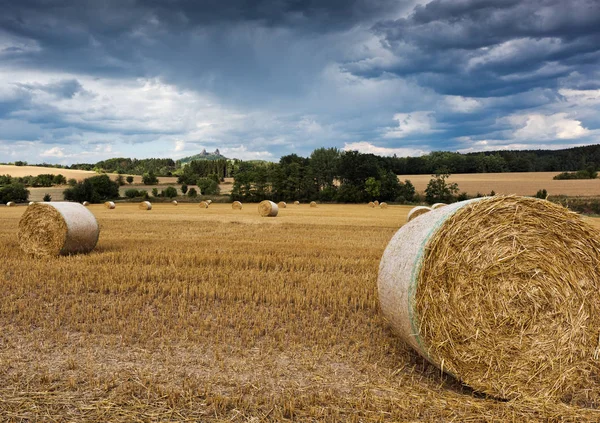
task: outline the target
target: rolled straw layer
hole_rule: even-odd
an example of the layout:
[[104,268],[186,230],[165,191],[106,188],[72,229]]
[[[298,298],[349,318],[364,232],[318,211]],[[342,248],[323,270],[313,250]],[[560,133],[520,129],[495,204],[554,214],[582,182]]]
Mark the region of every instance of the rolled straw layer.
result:
[[232,209],[237,210],[241,210],[242,208],[242,203],[238,201],[234,201],[232,204]]
[[407,216],[407,222],[409,222],[419,216],[431,211],[432,209],[428,207],[424,206],[416,206],[410,210]]
[[258,210],[260,215],[264,217],[273,217],[277,216],[278,212],[278,206],[277,204],[273,202],[268,200],[265,200],[260,203],[259,202]]
[[38,256],[54,256],[90,252],[95,248],[99,235],[99,227],[93,214],[82,204],[67,202],[49,202],[45,203],[36,203],[28,207],[19,222],[18,240],[21,248],[24,252]]
[[140,201],[138,208],[141,210],[152,210],[152,204],[148,201],[142,201],[141,203]]
[[474,389],[501,398],[533,397],[585,404],[600,399],[600,366],[599,355],[600,313],[600,234],[577,215],[558,205],[539,199],[510,196],[496,196],[456,203],[430,212],[404,225],[391,240],[382,257],[378,279],[379,297],[382,311],[398,334],[426,359]]

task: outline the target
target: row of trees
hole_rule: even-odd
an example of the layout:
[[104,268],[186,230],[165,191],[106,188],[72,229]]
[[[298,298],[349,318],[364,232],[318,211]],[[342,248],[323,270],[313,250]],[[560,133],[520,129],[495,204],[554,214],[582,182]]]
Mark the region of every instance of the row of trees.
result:
[[59,174],[55,175],[51,174],[42,174],[35,176],[13,177],[9,175],[0,175],[0,186],[16,183],[22,184],[26,186],[37,187],[50,187],[56,185],[63,185],[67,183],[66,179],[63,175]]

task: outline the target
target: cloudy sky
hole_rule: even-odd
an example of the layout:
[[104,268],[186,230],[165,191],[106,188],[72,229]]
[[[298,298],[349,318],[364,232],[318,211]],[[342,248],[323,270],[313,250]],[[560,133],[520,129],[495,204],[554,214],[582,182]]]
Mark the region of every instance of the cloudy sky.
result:
[[204,0],[0,0],[0,162],[19,160],[56,163],[93,162],[112,157],[182,157],[217,148],[228,157],[273,160],[290,153],[304,155],[321,146],[382,154],[418,155],[435,150],[467,152],[502,149],[558,148],[600,143],[600,0]]

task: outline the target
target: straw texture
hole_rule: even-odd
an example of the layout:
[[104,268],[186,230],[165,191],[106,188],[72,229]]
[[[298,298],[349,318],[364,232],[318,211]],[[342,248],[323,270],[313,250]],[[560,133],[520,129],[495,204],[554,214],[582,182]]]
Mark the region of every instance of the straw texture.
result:
[[409,222],[417,217],[422,215],[432,210],[431,208],[424,206],[416,206],[410,210],[407,216],[407,222]]
[[140,201],[138,208],[141,210],[152,210],[152,204],[148,201],[142,201],[141,203]]
[[600,400],[600,271],[600,233],[585,223],[580,217],[564,208],[544,200],[510,196],[496,196],[453,204],[431,212],[403,226],[388,245],[381,262],[378,285],[382,310],[396,331],[425,358],[474,389],[501,398],[533,398],[596,406]]
[[242,203],[238,201],[234,201],[232,204],[232,209],[237,210],[241,210],[242,208]]
[[115,203],[111,201],[108,201],[104,203],[105,207],[109,209],[115,209]]
[[436,209],[443,207],[447,205],[446,203],[434,203],[431,207],[431,209],[435,210]]
[[277,204],[279,208],[286,208],[287,206],[286,202],[282,201],[281,201]]
[[268,200],[265,200],[260,203],[259,202],[258,210],[260,215],[264,217],[273,217],[277,216],[278,212],[278,206],[277,204],[273,202]]
[[199,207],[202,208],[208,208],[209,204],[207,201],[202,201],[199,203]]
[[66,202],[38,203],[29,206],[19,221],[18,239],[21,249],[26,253],[42,257],[91,252],[95,247],[99,236],[99,227],[93,214],[81,204]]
[[310,207],[317,207],[317,203],[313,201],[310,202]]

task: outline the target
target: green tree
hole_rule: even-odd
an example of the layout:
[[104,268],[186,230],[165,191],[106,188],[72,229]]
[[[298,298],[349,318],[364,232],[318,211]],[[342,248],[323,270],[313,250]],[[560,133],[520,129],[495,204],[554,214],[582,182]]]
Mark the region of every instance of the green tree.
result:
[[63,185],[67,183],[67,181],[65,177],[61,174],[57,174],[53,176],[53,181],[52,181],[54,185]]
[[366,191],[369,195],[372,200],[376,199],[380,196],[381,186],[381,182],[377,180],[377,179],[373,177],[369,177],[365,182],[365,189]]
[[152,190],[152,194],[154,197],[158,197],[159,195],[159,193],[158,188],[153,188]]
[[445,202],[447,203],[452,201],[454,197],[459,191],[458,184],[454,183],[447,183],[446,179],[451,175],[447,173],[442,174],[435,174],[433,179],[430,180],[425,191],[426,197],[426,201],[431,204],[438,202]]
[[181,190],[184,195],[187,193],[188,189],[188,185],[184,183],[184,184],[181,185]]
[[189,189],[187,193],[188,197],[193,198],[197,197],[197,190],[193,187]]
[[162,195],[163,197],[172,198],[177,197],[178,194],[177,189],[171,186],[168,187],[162,191]]
[[74,186],[63,191],[63,193],[65,200],[79,202],[87,201],[91,203],[98,203],[109,200],[114,199],[119,197],[119,186],[116,182],[111,180],[108,175],[104,174],[85,179],[84,181],[78,183]]
[[117,176],[116,181],[117,182],[119,186],[121,186],[125,185],[125,181],[124,177],[120,172]]
[[197,180],[196,184],[200,190],[202,195],[217,195],[221,192],[218,184],[213,178],[207,177],[202,177]]
[[149,171],[151,172],[146,173],[142,176],[142,180],[143,184],[148,185],[154,185],[158,184],[158,179],[154,173],[155,172]]
[[17,203],[22,202],[26,202],[29,197],[29,190],[27,190],[23,184],[19,183],[14,183],[0,187],[0,203],[6,203],[12,201]]
[[127,189],[124,193],[127,198],[131,198],[131,199],[136,197],[141,196],[138,190],[136,189]]
[[130,175],[126,177],[126,180],[128,184],[132,184],[134,180],[134,177]]
[[46,202],[50,202],[52,199],[51,195],[48,193],[46,193],[43,197],[43,201]]
[[548,195],[547,190],[545,189],[541,189],[539,190],[538,190],[535,196],[536,198],[543,199],[547,199]]

